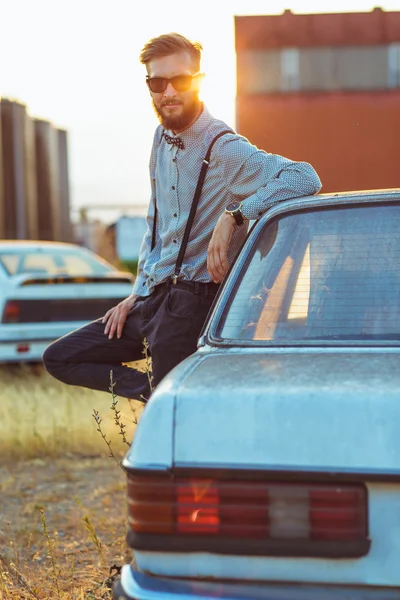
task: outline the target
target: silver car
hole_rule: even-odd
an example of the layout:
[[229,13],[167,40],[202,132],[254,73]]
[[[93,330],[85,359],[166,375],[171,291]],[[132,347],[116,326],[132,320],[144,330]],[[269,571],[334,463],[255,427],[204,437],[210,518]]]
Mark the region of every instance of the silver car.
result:
[[283,202],[271,209],[254,225],[217,298],[200,339],[197,352],[180,364],[160,383],[142,415],[130,449],[125,458],[129,527],[127,538],[135,560],[122,568],[121,579],[114,585],[114,598],[136,600],[207,600],[211,598],[281,600],[400,600],[400,189],[312,196]]
[[44,350],[49,343],[94,319],[102,317],[107,310],[132,293],[133,277],[130,273],[122,272],[93,252],[86,248],[74,244],[40,241],[0,240],[0,363],[19,362],[40,362]]

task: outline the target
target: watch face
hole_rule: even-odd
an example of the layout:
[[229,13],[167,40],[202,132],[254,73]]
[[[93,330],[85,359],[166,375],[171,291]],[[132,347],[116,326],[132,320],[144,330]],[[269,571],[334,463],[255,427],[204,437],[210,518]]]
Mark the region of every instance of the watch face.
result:
[[241,206],[240,202],[235,201],[230,203],[226,206],[226,210],[230,212],[238,211],[236,210],[240,209],[240,205]]

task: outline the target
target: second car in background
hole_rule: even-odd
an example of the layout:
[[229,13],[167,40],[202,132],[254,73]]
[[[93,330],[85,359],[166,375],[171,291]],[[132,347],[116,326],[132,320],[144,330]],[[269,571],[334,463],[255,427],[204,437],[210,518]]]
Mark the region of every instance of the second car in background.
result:
[[33,362],[40,361],[44,350],[49,343],[92,320],[102,317],[107,310],[125,298],[132,292],[133,276],[129,273],[120,271],[92,251],[74,244],[55,242],[2,240],[0,244],[0,362]]

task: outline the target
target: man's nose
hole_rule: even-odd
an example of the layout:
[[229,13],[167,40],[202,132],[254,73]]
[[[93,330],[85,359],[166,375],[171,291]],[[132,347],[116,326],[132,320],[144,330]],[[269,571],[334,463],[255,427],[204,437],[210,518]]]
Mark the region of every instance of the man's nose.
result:
[[164,96],[170,97],[176,95],[176,91],[171,82],[168,82],[167,87],[164,92]]

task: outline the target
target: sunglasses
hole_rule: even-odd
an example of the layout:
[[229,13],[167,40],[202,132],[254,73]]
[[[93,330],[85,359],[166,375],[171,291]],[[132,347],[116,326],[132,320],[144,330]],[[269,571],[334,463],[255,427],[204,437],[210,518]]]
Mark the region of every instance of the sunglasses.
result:
[[193,78],[198,76],[202,74],[200,71],[190,75],[178,75],[171,78],[155,77],[150,78],[149,76],[146,76],[146,82],[150,90],[155,93],[163,93],[167,88],[169,83],[171,83],[175,90],[179,92],[183,92],[188,91],[191,85]]

